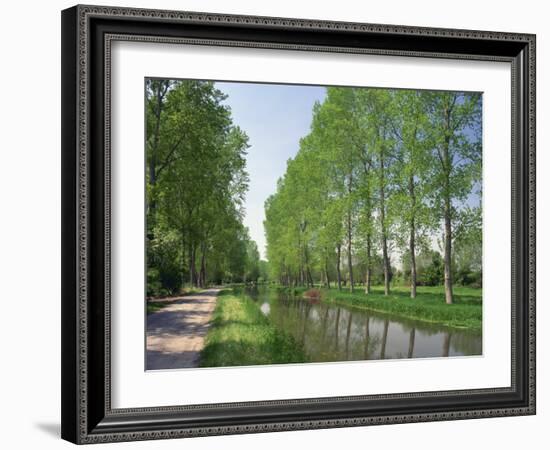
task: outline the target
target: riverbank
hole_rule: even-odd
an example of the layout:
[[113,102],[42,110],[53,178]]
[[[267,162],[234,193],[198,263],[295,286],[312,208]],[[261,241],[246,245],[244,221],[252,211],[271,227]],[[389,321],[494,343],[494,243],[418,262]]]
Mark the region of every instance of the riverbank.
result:
[[306,357],[302,349],[291,336],[277,329],[262,313],[258,306],[249,298],[245,296],[236,296],[230,288],[220,292],[217,305],[213,316],[212,325],[206,337],[206,344],[201,354],[200,366],[207,367],[236,366],[306,362]]
[[[326,289],[320,289],[322,301],[382,313],[386,313],[409,319],[418,320],[477,332],[481,332],[482,320],[482,289],[459,287],[454,287],[454,303],[450,305],[445,303],[443,287],[418,287],[416,299],[410,299],[410,290],[406,287],[393,287],[389,296],[384,296],[384,290],[382,286],[373,287],[370,294],[365,294],[362,287],[358,286],[352,294],[344,288],[340,292],[336,288]],[[293,288],[295,293],[304,293],[307,288]]]

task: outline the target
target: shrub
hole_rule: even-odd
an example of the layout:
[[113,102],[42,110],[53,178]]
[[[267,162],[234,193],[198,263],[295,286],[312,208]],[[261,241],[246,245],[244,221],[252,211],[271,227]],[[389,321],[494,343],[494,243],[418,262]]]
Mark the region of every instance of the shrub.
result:
[[160,295],[162,286],[160,281],[159,272],[156,268],[151,268],[147,270],[147,289],[146,293],[147,297],[152,297]]
[[443,284],[444,280],[444,267],[443,260],[441,256],[438,252],[432,252],[432,258],[431,263],[421,271],[420,275],[418,278],[418,284],[428,286],[435,286]]

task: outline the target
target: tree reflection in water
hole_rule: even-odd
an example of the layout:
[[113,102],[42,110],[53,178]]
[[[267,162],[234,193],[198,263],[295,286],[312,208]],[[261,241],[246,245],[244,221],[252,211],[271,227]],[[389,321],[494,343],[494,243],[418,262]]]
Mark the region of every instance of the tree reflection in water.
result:
[[482,351],[481,334],[436,325],[425,322],[415,321],[369,311],[324,303],[314,300],[308,300],[271,290],[263,286],[246,293],[262,306],[262,311],[275,325],[292,335],[296,341],[302,344],[310,361],[319,362],[389,359],[481,355]]

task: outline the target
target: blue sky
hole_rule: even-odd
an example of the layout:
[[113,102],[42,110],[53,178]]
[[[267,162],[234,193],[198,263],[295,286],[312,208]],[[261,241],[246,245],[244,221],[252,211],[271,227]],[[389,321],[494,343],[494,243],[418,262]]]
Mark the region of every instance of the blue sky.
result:
[[244,223],[249,229],[251,238],[256,241],[262,258],[266,259],[263,223],[265,217],[264,210],[264,201],[275,192],[277,180],[285,174],[287,160],[295,156],[299,147],[299,140],[309,132],[314,102],[325,99],[325,88],[315,86],[261,84],[226,82],[216,82],[216,87],[229,96],[225,103],[231,107],[233,122],[247,133],[250,146],[247,157],[247,169],[250,176],[250,183],[245,205],[246,213]]
[[[248,134],[250,147],[247,156],[247,168],[250,178],[249,190],[246,195],[244,225],[249,228],[250,237],[257,243],[262,259],[266,259],[266,242],[263,225],[264,217],[264,201],[276,191],[277,180],[284,175],[288,159],[295,156],[299,148],[299,140],[309,133],[312,116],[312,109],[315,102],[324,100],[326,93],[326,87],[316,86],[268,84],[229,82],[215,82],[216,87],[228,96],[224,103],[231,108],[233,122]],[[474,207],[479,205],[479,195],[473,191],[463,204]],[[437,240],[441,234],[438,229],[431,238]]]

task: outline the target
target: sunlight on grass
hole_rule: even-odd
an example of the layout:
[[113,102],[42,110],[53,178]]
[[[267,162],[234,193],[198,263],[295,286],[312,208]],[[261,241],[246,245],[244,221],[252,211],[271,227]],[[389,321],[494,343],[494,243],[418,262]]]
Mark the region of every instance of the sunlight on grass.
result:
[[220,293],[213,320],[213,325],[206,338],[206,346],[202,352],[200,365],[204,367],[291,363],[292,362],[304,362],[306,358],[302,350],[292,337],[275,328],[261,312],[257,305],[247,297],[237,297],[227,290]]
[[[338,291],[335,287],[329,290],[322,289],[323,300],[327,302],[341,304],[383,313],[387,313],[406,318],[440,324],[451,327],[468,329],[480,332],[482,324],[482,289],[459,287],[454,289],[454,303],[449,305],[445,303],[443,287],[418,287],[416,299],[410,298],[409,289],[405,287],[393,287],[389,296],[385,296],[383,287],[377,286],[372,288],[371,292],[367,295],[362,287],[356,287],[353,293],[345,289]],[[300,292],[305,289],[295,288],[294,292]]]

